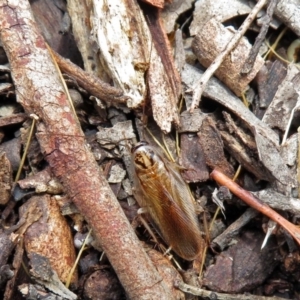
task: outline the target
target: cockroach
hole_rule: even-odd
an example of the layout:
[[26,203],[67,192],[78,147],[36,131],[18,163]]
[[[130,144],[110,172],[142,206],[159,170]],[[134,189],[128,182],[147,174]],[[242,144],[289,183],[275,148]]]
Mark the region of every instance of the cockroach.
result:
[[161,155],[157,150],[146,142],[140,142],[131,149],[133,167],[135,196],[140,206],[146,209],[146,212],[150,215],[150,219],[159,230],[162,237],[175,253],[187,260],[192,260],[200,256],[204,248],[204,239],[202,238],[196,213],[195,202],[187,185],[182,178],[178,168]]

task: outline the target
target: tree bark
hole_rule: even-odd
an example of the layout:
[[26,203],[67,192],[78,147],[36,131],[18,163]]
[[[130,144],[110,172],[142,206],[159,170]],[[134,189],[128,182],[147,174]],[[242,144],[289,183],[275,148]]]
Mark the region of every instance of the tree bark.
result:
[[53,62],[42,37],[33,19],[28,1],[24,0],[0,0],[0,23],[1,39],[11,65],[12,75],[15,84],[17,98],[28,114],[35,113],[39,118],[37,129],[37,137],[43,153],[53,172],[62,182],[66,191],[93,230],[102,247],[115,270],[130,299],[171,299],[168,288],[167,288],[140,244],[120,206],[88,148],[82,131],[73,113]]

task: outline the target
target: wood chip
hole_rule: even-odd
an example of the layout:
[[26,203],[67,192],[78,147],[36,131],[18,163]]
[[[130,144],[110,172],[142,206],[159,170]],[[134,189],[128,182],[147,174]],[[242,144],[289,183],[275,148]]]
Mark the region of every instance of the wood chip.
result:
[[182,176],[186,182],[203,182],[209,179],[209,172],[207,167],[205,161],[204,153],[200,144],[198,136],[194,134],[190,134],[182,133],[181,136],[181,158],[182,166],[186,169],[182,171]]
[[1,205],[5,205],[10,199],[11,195],[12,183],[12,170],[10,162],[7,157],[5,153],[6,152],[0,152],[0,163],[1,167],[0,172],[0,203]]
[[285,78],[279,86],[273,100],[266,111],[264,116],[263,121],[271,127],[279,129],[284,133],[290,118],[291,114],[293,108],[300,104],[298,98],[300,95],[300,90],[298,87],[300,83],[300,74],[299,70],[294,64],[289,65],[287,70],[287,74]]
[[179,131],[180,133],[189,132],[198,132],[200,129],[202,125],[203,120],[206,118],[207,114],[203,113],[200,109],[195,109],[193,113],[190,113],[188,110],[183,112],[180,116],[180,121],[181,127],[180,125]]
[[[60,213],[59,207],[55,200],[47,195],[40,197],[34,197],[27,201],[20,209],[20,215],[21,217],[27,214],[29,218],[30,216],[29,212],[36,207],[42,212],[42,217],[36,222],[32,223],[30,227],[27,228],[24,238],[24,242],[25,248],[28,254],[33,253],[37,253],[48,258],[53,269],[57,272],[58,276],[62,282],[66,282],[72,267],[75,262],[75,250],[73,245],[73,241],[70,229],[64,217]],[[77,275],[75,271],[72,282],[77,282]]]
[[92,25],[93,29],[94,39],[99,48],[100,59],[106,72],[112,78],[115,85],[123,90],[126,96],[130,97],[131,101],[127,101],[130,108],[137,107],[144,101],[146,92],[146,86],[144,78],[145,73],[149,66],[151,46],[151,36],[141,9],[135,1],[123,1],[111,1],[109,4],[105,1],[98,1],[93,7]]
[[97,139],[98,142],[102,145],[108,144],[112,144],[115,146],[121,141],[123,141],[127,139],[130,139],[135,138],[135,133],[134,135],[132,123],[131,121],[126,121],[124,122],[119,122],[111,128],[104,128],[98,127],[99,131],[96,135]]
[[300,8],[298,0],[287,0],[289,1],[284,0],[280,0],[277,5],[277,9],[275,11],[275,15],[277,15],[279,19],[281,19],[287,26],[293,30],[296,35],[300,36],[300,21],[299,17],[300,13]]
[[200,130],[198,134],[200,144],[203,150],[205,158],[206,163],[211,169],[217,168],[230,177],[233,177],[234,173],[234,170],[231,164],[229,164],[225,157],[223,144],[221,136],[216,126],[214,121],[208,116],[203,122]]
[[217,257],[216,263],[208,268],[204,276],[204,285],[210,289],[219,292],[236,293],[240,293],[249,291],[260,285],[270,274],[274,269],[278,263],[274,260],[275,244],[274,240],[270,240],[267,245],[262,251],[260,248],[264,237],[262,233],[258,232],[250,232],[248,231],[238,238],[238,243],[234,245]]
[[[242,38],[238,45],[234,49],[224,60],[216,72],[215,75],[231,89],[237,96],[241,96],[242,92],[246,90],[248,85],[253,79],[264,63],[264,60],[258,55],[251,71],[246,75],[241,75],[241,71],[245,62],[247,59],[250,52],[251,46],[246,38]],[[214,60],[224,49],[234,34],[235,30],[224,27],[223,25],[214,19],[210,19],[202,28],[195,37],[192,45],[193,51],[202,65],[207,68],[209,67]]]
[[213,18],[222,23],[237,16],[246,15],[251,11],[251,7],[249,5],[248,1],[244,0],[235,0],[217,1],[204,0],[195,2],[195,10],[193,14],[193,20],[190,27],[190,31],[191,35],[196,35],[209,20]]
[[176,26],[176,19],[177,21],[179,15],[188,10],[192,8],[193,0],[184,0],[186,1],[178,0],[169,1],[172,3],[167,3],[161,13],[161,17],[163,21],[165,29],[168,34],[172,32]]
[[[260,120],[241,102],[239,98],[234,95],[218,80],[214,78],[211,78],[204,92],[203,96],[207,97],[217,102],[228,109],[241,119],[252,132],[254,128],[258,129],[265,133],[266,138],[273,142],[274,144],[278,145],[279,139],[277,134],[272,130],[264,123]],[[198,81],[203,73],[200,69],[195,68],[187,64],[186,64],[183,70],[182,75],[182,79],[187,88],[188,89],[192,88],[193,84]]]

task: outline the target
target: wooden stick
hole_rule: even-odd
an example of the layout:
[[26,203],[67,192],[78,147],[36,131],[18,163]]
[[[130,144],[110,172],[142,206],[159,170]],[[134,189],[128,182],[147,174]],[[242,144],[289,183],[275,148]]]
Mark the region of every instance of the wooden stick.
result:
[[172,299],[171,292],[164,282],[140,243],[114,194],[106,180],[86,142],[82,131],[73,112],[45,43],[31,13],[29,2],[25,0],[0,0],[0,38],[10,63],[12,76],[16,89],[16,96],[18,101],[27,113],[35,113],[39,118],[36,127],[36,135],[43,153],[51,168],[53,173],[63,184],[65,192],[74,203],[89,224],[101,245],[126,292],[128,299]]
[[261,0],[257,2],[257,3],[236,33],[226,47],[215,59],[207,69],[198,82],[194,85],[193,90],[193,98],[190,110],[190,112],[193,112],[195,108],[199,103],[203,92],[209,80],[221,64],[226,56],[230,53],[231,50],[235,48],[239,41],[247,30],[257,14],[267,2],[267,0]]
[[241,294],[235,294],[237,295],[231,294],[222,293],[211,291],[210,291],[197,287],[189,285],[181,281],[177,281],[176,283],[175,281],[175,286],[179,288],[182,292],[188,293],[192,295],[198,296],[209,299],[228,300],[284,300],[284,298],[272,297],[261,296],[248,294],[248,293],[243,295]]
[[286,230],[290,233],[300,246],[300,229],[296,226],[288,221],[267,205],[262,202],[248,191],[244,190],[240,186],[225,175],[216,169],[215,168],[211,174],[210,173],[211,178],[215,180],[219,184],[228,187],[230,191],[250,206],[267,216],[282,226]]
[[264,20],[259,33],[251,50],[248,58],[244,64],[243,68],[241,72],[243,74],[248,74],[252,69],[254,65],[254,63],[261,47],[266,37],[267,32],[271,23],[273,14],[278,3],[278,0],[271,0],[269,3]]
[[57,53],[52,49],[51,52],[57,63],[62,72],[66,73],[72,78],[76,80],[80,86],[81,86],[94,96],[108,102],[119,103],[125,103],[128,98],[124,94],[122,90],[112,86],[104,82],[97,77],[85,71],[71,62],[70,60],[64,58]]

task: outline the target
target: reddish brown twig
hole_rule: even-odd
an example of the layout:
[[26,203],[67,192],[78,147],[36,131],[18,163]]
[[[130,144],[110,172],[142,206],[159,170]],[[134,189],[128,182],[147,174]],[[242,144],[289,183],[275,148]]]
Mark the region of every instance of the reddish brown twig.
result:
[[239,197],[239,198],[250,206],[267,216],[279,224],[292,235],[300,246],[300,229],[293,224],[288,221],[267,205],[263,203],[257,198],[250,193],[250,192],[243,189],[240,186],[225,175],[216,169],[209,175],[214,179],[218,184],[223,185],[229,188],[232,193]]

